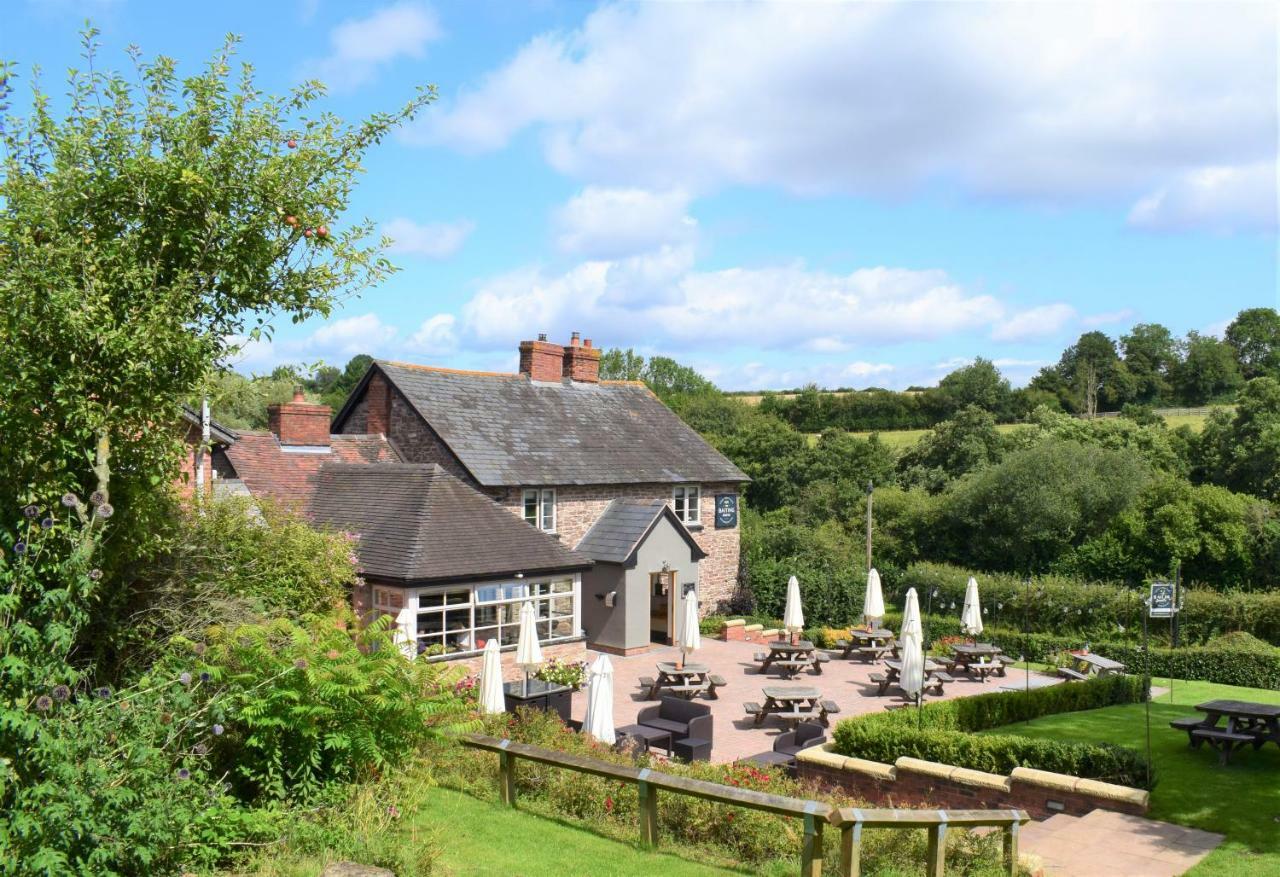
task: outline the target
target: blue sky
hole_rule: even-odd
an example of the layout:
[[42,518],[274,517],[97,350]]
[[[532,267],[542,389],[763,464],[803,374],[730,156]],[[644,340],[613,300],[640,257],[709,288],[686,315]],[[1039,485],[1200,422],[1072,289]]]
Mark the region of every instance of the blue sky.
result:
[[355,353],[467,368],[514,369],[518,341],[542,331],[561,341],[576,329],[600,346],[629,346],[687,361],[727,388],[928,384],[975,355],[992,358],[1019,384],[1089,328],[1119,336],[1137,321],[1160,321],[1176,331],[1219,331],[1240,308],[1277,305],[1277,20],[1272,4],[673,4],[330,2],[182,4],[117,0],[1,0],[0,56],[44,68],[47,86],[78,59],[77,27],[89,16],[102,31],[104,62],[123,66],[128,43],[195,67],[232,31],[243,36],[241,57],[257,65],[261,87],[278,92],[311,75],[332,86],[326,105],[349,119],[398,105],[421,83],[436,83],[442,98],[412,127],[373,151],[352,209],[397,239],[392,258],[404,270],[323,321],[279,326],[273,342],[249,345],[237,361],[243,371],[262,371],[281,361],[342,363]]

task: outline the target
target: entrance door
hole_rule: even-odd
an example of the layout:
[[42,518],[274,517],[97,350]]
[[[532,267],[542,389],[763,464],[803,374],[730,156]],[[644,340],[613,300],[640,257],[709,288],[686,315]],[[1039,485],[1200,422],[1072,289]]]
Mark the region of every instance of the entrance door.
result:
[[676,574],[675,570],[650,573],[650,642],[668,644],[672,642],[673,609],[676,591]]

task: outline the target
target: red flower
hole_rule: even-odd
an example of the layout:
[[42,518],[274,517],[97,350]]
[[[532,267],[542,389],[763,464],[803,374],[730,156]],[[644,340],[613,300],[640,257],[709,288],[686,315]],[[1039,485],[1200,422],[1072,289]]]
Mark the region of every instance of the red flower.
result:
[[606,796],[604,804],[606,812],[612,813],[614,806],[614,802],[611,796]]

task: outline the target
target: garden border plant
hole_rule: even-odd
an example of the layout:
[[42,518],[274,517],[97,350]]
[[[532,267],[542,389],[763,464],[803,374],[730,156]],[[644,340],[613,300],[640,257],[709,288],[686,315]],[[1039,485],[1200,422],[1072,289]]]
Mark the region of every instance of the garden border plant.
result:
[[917,710],[895,710],[840,721],[833,734],[836,753],[890,764],[902,755],[991,773],[1008,774],[1014,767],[1027,767],[1140,788],[1147,788],[1148,766],[1144,755],[1132,749],[1115,745],[1036,740],[1010,735],[980,735],[976,733],[1043,716],[1145,701],[1148,688],[1143,678],[1117,675],[1079,683],[1018,692],[998,692],[932,703]]

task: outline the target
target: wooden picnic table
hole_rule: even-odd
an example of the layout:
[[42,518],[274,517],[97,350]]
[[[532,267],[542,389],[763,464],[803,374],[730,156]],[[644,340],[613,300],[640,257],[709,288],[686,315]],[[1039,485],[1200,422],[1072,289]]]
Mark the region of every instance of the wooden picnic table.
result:
[[760,666],[760,672],[765,673],[775,666],[782,670],[786,678],[792,678],[801,670],[808,668],[820,674],[821,670],[813,643],[806,641],[792,643],[785,641],[772,641],[767,644],[769,651],[765,654]]
[[1076,659],[1094,668],[1096,676],[1103,676],[1123,673],[1125,669],[1125,664],[1091,653],[1075,655]]
[[664,689],[674,695],[690,699],[699,693],[706,691],[710,684],[708,679],[710,668],[704,664],[686,662],[682,667],[672,662],[659,662],[657,666],[658,676],[652,691],[654,695],[660,690]]
[[[900,679],[902,660],[888,659],[883,662],[886,672],[883,674],[872,674],[871,681],[878,685],[877,696],[884,695],[891,686],[900,686]],[[944,667],[926,658],[924,665],[925,676],[924,681],[924,689],[932,689],[940,696],[943,692],[943,685],[948,682],[954,681],[950,675],[946,673]]]
[[[1220,699],[1197,704],[1194,709],[1205,714],[1204,718],[1192,717],[1176,720],[1170,723],[1175,729],[1186,730],[1189,735],[1189,745],[1195,749],[1206,743],[1219,752],[1220,764],[1226,765],[1233,751],[1248,744],[1259,750],[1268,740],[1280,745],[1280,706],[1242,701]],[[1224,728],[1218,725],[1224,717],[1226,721]]]
[[970,673],[976,670],[981,678],[985,679],[990,672],[1001,676],[1005,675],[1003,652],[1000,647],[987,643],[958,643],[951,646],[953,657],[950,663],[951,668]]
[[892,631],[884,628],[865,629],[861,628],[850,628],[848,635],[849,639],[836,642],[842,650],[841,657],[845,659],[850,658],[856,651],[862,658],[877,658],[891,650],[891,642],[895,636]]
[[820,692],[815,688],[804,686],[767,686],[762,689],[765,697],[764,704],[754,711],[754,726],[760,726],[769,715],[778,717],[791,726],[803,721],[818,721],[826,725],[828,712],[837,712],[838,708],[835,704],[822,700]]

